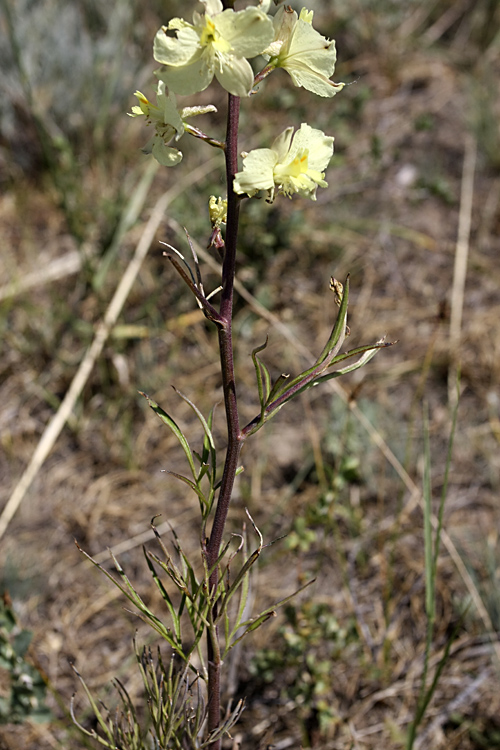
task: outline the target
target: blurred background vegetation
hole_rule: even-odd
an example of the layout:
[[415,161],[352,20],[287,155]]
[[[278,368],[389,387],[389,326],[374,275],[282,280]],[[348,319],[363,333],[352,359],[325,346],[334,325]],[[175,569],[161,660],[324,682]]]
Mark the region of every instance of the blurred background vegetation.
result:
[[[415,712],[425,647],[423,524],[421,506],[424,400],[429,406],[435,503],[443,485],[457,368],[461,369],[458,425],[445,512],[446,544],[439,559],[436,621],[431,665],[434,669],[455,626],[459,631],[421,730],[420,747],[471,749],[500,747],[499,650],[500,310],[500,8],[496,0],[315,0],[315,27],[338,42],[337,80],[353,83],[332,100],[313,100],[278,70],[242,108],[241,147],[265,146],[283,127],[305,121],[335,136],[336,151],[317,205],[303,201],[250,202],[243,207],[238,277],[247,293],[238,298],[235,325],[242,417],[254,417],[257,401],[250,351],[270,334],[266,360],[274,374],[297,371],[322,349],[335,312],[328,279],[351,274],[350,347],[387,335],[398,343],[333,390],[318,390],[294,403],[246,446],[230,524],[238,532],[247,505],[267,540],[287,536],[264,554],[253,589],[257,610],[286,595],[313,574],[317,582],[249,640],[228,667],[227,693],[246,698],[246,709],[234,739],[243,748],[400,748]],[[152,516],[161,512],[194,555],[198,546],[197,501],[161,471],[181,467],[182,457],[173,440],[136,392],[143,389],[173,415],[194,442],[201,439],[196,423],[170,386],[180,387],[206,413],[221,394],[214,332],[163,258],[160,239],[186,251],[183,225],[203,248],[208,240],[207,196],[221,192],[222,160],[207,147],[183,138],[184,162],[175,170],[156,170],[139,150],[148,138],[146,127],[128,117],[135,89],[154,93],[152,43],[156,29],[174,15],[189,15],[196,5],[177,1],[0,0],[0,438],[0,507],[4,506],[68,389],[160,197],[175,189],[141,269],[67,424],[0,542],[0,585],[3,595],[0,707],[8,706],[9,673],[30,674],[40,695],[39,674],[48,685],[47,711],[24,703],[27,722],[0,726],[0,748],[83,748],[68,716],[69,697],[78,688],[69,663],[74,662],[92,689],[113,706],[112,677],[122,679],[131,694],[140,689],[131,643],[136,628],[139,642],[152,640],[144,625],[123,609],[124,602],[78,553],[72,539],[103,562],[111,546],[145,598],[159,604],[141,554]],[[214,87],[195,99],[219,107],[219,116],[203,123],[213,136],[223,137],[226,101]],[[454,281],[455,262],[469,252],[464,296]],[[202,264],[207,286],[218,284],[208,260]],[[223,446],[225,421],[219,408],[215,431]],[[76,702],[85,723],[85,701]]]

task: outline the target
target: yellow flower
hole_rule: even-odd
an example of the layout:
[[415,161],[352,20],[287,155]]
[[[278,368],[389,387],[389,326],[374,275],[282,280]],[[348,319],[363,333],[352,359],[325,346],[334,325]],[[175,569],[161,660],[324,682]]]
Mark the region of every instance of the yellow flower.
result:
[[299,15],[288,6],[280,6],[273,20],[274,30],[274,40],[265,51],[265,55],[269,60],[269,66],[284,68],[290,75],[295,86],[302,87],[318,95],[325,97],[332,97],[344,87],[343,83],[337,84],[329,80],[334,71],[336,59],[335,42],[324,37],[312,27],[313,11],[307,11],[304,7]]
[[212,195],[209,199],[209,216],[212,225],[220,228],[221,224],[226,223],[227,219],[227,199],[217,198]]
[[191,116],[217,111],[213,104],[202,107],[190,107],[177,110],[175,95],[168,92],[164,83],[160,80],[157,91],[157,106],[149,101],[145,95],[138,91],[134,94],[138,100],[139,104],[132,107],[132,111],[128,114],[133,117],[145,116],[148,124],[154,124],[155,134],[142,150],[148,154],[152,154],[159,163],[164,166],[174,166],[182,160],[182,153],[177,149],[168,145],[173,139],[178,140],[185,133],[184,119]]
[[292,127],[286,129],[273,143],[271,149],[256,149],[243,156],[243,170],[237,173],[234,180],[235,193],[253,195],[262,189],[268,191],[268,201],[273,201],[276,191],[290,197],[296,193],[316,201],[316,187],[327,187],[324,177],[324,173],[333,153],[333,137],[326,136],[323,132],[304,123],[294,135]]
[[[202,14],[194,13],[193,25],[179,18],[174,18],[156,34],[154,45],[154,59],[164,66],[155,73],[174,92],[187,95],[202,91],[210,84],[214,76],[228,92],[236,96],[248,96],[253,86],[254,75],[250,64],[247,59],[260,55],[273,39],[273,22],[260,7],[250,7],[238,12],[231,9],[223,10],[222,0],[201,0],[205,6],[206,12]],[[167,35],[167,31],[177,32],[175,37]]]

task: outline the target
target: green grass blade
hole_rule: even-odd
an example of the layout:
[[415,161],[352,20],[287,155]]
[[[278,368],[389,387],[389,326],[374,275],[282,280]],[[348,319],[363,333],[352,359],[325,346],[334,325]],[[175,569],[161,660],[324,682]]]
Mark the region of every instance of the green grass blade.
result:
[[448,444],[443,485],[437,517],[438,521],[436,530],[434,550],[434,558],[433,563],[436,576],[438,558],[441,539],[441,534],[443,523],[444,508],[446,499],[449,479],[449,474],[451,463],[454,440],[456,432],[458,412],[460,394],[459,393],[460,379],[457,375],[457,396],[456,403],[453,410],[452,423]]
[[432,498],[430,449],[428,413],[426,408],[424,416],[424,464],[423,487],[424,511],[424,542],[425,564],[426,600],[426,609],[427,617],[434,622],[435,612],[435,584],[434,557],[432,533]]

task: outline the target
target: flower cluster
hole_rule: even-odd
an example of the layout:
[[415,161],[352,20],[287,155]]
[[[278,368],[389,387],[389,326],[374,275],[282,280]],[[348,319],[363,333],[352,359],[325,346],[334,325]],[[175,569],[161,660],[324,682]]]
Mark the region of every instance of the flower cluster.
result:
[[[221,0],[200,0],[204,7],[204,13],[194,12],[192,24],[180,18],[174,18],[157,32],[154,43],[154,58],[162,66],[155,72],[159,80],[156,105],[151,104],[143,94],[135,92],[140,104],[132,108],[132,116],[145,115],[149,123],[154,124],[155,134],[144,150],[152,154],[162,165],[173,166],[181,160],[183,154],[169,143],[180,138],[185,131],[217,146],[224,146],[185,123],[185,117],[215,110],[211,106],[177,110],[175,94],[189,95],[204,91],[215,78],[230,95],[245,98],[256,92],[256,85],[278,68],[286,70],[295,86],[304,88],[322,97],[332,97],[345,86],[330,80],[335,68],[336,52],[334,41],[326,38],[313,28],[313,12],[303,8],[299,15],[288,6],[280,6],[273,18],[268,14],[271,0],[260,0],[259,6],[251,6],[239,11],[224,7]],[[233,186],[235,193],[253,196],[262,190],[267,192],[267,199],[272,202],[277,192],[289,196],[296,194],[315,200],[317,187],[326,187],[325,172],[333,152],[333,138],[303,123],[294,136],[293,128],[288,128],[273,141],[271,148],[256,149],[243,156],[243,169],[236,174]],[[262,56],[266,64],[255,76],[249,59]]]

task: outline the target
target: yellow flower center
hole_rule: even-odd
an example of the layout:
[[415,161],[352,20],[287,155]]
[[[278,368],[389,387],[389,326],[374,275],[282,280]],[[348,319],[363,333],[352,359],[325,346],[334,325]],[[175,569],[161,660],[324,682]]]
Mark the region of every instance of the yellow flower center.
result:
[[207,45],[215,42],[218,36],[217,31],[213,22],[210,18],[206,17],[205,24],[200,37],[200,42],[202,46],[207,46]]
[[274,170],[275,177],[279,180],[284,180],[297,179],[308,172],[308,159],[309,151],[305,150],[298,153],[296,157],[288,164],[277,164]]
[[225,53],[230,51],[231,47],[230,43],[225,40],[220,34],[211,18],[206,16],[205,19],[205,25],[200,36],[200,43],[202,47],[207,46],[211,46],[216,52]]
[[308,152],[306,151],[301,154],[297,155],[288,167],[287,171],[290,177],[298,177],[302,174],[308,172]]
[[313,191],[317,185],[326,186],[323,179],[324,174],[313,169],[309,168],[308,160],[309,154],[309,149],[304,149],[298,153],[296,157],[288,164],[277,164],[274,168],[274,179],[280,190],[284,194],[290,196],[294,193],[301,191]]

